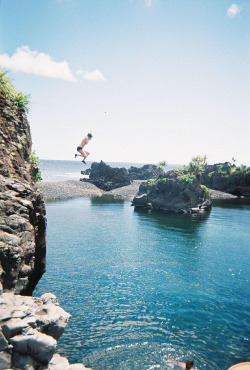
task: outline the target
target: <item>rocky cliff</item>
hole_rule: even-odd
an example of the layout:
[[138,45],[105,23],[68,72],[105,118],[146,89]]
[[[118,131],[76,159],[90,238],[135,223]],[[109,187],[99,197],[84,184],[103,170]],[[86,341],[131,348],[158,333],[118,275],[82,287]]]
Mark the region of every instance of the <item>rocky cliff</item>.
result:
[[31,146],[31,137],[29,125],[25,113],[22,109],[17,109],[12,102],[0,95],[0,284],[3,291],[11,291],[22,294],[31,294],[45,270],[46,240],[46,228],[45,205],[42,197],[32,178],[32,164],[30,160]]

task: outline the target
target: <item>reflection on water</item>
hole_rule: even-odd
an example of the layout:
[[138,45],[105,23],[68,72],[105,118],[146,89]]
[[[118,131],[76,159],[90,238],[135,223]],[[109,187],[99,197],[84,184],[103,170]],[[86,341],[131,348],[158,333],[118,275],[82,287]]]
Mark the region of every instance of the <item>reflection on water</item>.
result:
[[147,220],[151,223],[154,222],[160,227],[174,229],[178,229],[185,230],[189,233],[193,233],[195,229],[201,225],[201,222],[207,220],[211,211],[209,211],[199,214],[194,214],[188,215],[182,214],[178,215],[165,213],[164,214],[160,212],[142,209],[137,206],[134,210],[142,219]]
[[123,199],[120,197],[115,196],[111,194],[103,194],[102,196],[94,197],[90,198],[91,204],[91,205],[95,206],[95,205],[99,206],[104,205],[115,203],[119,203],[120,204],[124,203],[124,199]]
[[229,208],[214,207],[209,215],[191,217],[151,214],[134,211],[129,202],[110,202],[106,199],[89,199],[85,198],[47,204],[48,226],[47,270],[36,290],[37,295],[49,292],[56,294],[63,308],[72,314],[70,324],[58,344],[59,353],[68,357],[72,363],[82,361],[94,370],[149,369],[168,369],[167,359],[186,361],[186,357],[193,357],[199,369],[226,369],[232,364],[247,360],[249,345],[249,253],[249,226],[250,206],[243,209],[235,207]]

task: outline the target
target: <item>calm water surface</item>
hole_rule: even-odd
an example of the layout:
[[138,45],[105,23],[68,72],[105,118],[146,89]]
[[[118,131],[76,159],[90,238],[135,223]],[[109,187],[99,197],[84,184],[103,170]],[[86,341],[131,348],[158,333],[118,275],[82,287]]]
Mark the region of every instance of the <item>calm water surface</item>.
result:
[[111,202],[101,198],[83,198],[47,204],[48,230],[47,271],[34,292],[36,296],[50,291],[57,296],[62,307],[72,314],[71,321],[58,344],[58,352],[68,357],[71,362],[82,362],[95,370],[168,369],[167,359],[185,360],[189,357],[194,357],[196,366],[202,369],[226,369],[232,364],[249,360],[249,327],[250,323],[249,308],[249,232],[250,206],[214,207],[209,215],[202,217],[167,216],[134,211],[129,202]]

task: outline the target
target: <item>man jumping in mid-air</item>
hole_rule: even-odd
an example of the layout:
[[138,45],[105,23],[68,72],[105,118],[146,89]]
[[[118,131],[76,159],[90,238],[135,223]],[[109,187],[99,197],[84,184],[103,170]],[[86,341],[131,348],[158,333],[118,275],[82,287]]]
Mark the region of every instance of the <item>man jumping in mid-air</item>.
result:
[[83,158],[82,162],[86,164],[85,160],[90,153],[87,151],[83,149],[85,145],[87,145],[90,140],[92,139],[93,135],[90,133],[88,133],[87,136],[85,136],[81,143],[77,148],[77,151],[82,154],[75,154],[75,159],[78,156],[84,157]]

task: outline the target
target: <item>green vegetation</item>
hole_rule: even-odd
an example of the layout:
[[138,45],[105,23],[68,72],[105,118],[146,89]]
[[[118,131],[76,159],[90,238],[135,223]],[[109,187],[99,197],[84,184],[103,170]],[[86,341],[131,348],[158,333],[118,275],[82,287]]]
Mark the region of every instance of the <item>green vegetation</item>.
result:
[[165,185],[169,182],[168,181],[166,178],[162,178],[157,181],[157,182],[161,184]]
[[167,162],[166,161],[162,161],[158,163],[157,168],[162,176],[163,173],[164,175],[165,170],[164,172],[164,167],[167,166]]
[[194,181],[196,178],[196,176],[192,174],[186,174],[179,178],[180,183],[183,185],[191,185]]
[[153,179],[148,179],[147,181],[147,185],[152,186],[154,184],[155,180]]
[[8,75],[7,72],[0,68],[0,94],[2,95],[9,100],[13,102],[15,107],[18,109],[23,109],[27,114],[29,111],[29,95],[26,95],[21,92],[16,91],[16,90],[12,82],[12,81]]
[[195,175],[198,179],[199,177],[200,179],[202,172],[204,172],[208,164],[207,163],[207,159],[206,155],[202,157],[203,156],[198,155],[198,156],[192,158],[191,162],[189,164],[188,168],[188,172]]
[[192,158],[192,159],[188,166],[184,166],[175,170],[182,174],[183,174],[181,182],[186,184],[191,183],[192,178],[188,176],[194,175],[200,182],[210,180],[208,181],[213,181],[213,178],[218,178],[226,180],[232,177],[232,181],[240,181],[240,179],[244,179],[250,175],[250,167],[244,166],[246,165],[236,166],[235,163],[236,161],[234,156],[230,162],[221,163],[213,165],[208,165],[206,155],[202,156],[198,155],[198,156]]
[[39,184],[39,180],[41,179],[41,174],[39,164],[39,158],[36,154],[35,151],[32,151],[30,155],[30,159],[33,165],[33,167],[32,176],[36,183]]
[[200,185],[200,187],[203,191],[204,195],[205,195],[209,193],[209,189],[204,185]]

